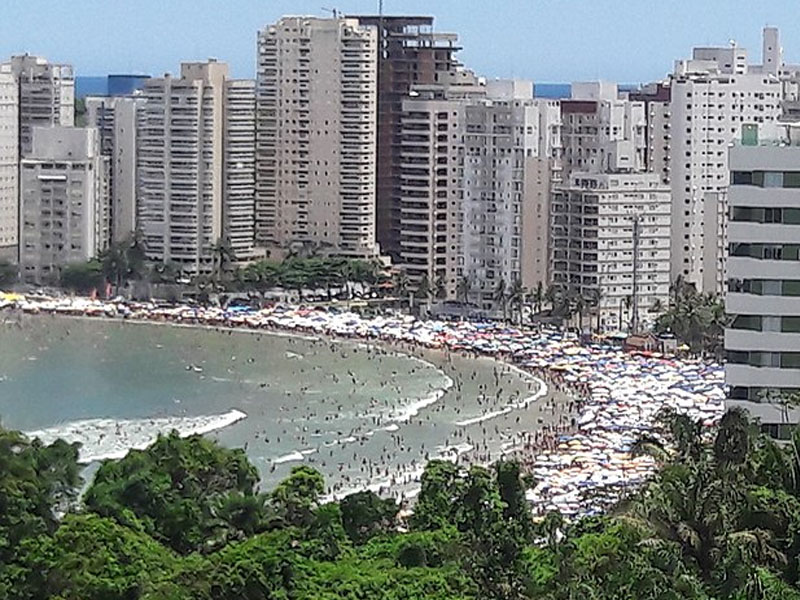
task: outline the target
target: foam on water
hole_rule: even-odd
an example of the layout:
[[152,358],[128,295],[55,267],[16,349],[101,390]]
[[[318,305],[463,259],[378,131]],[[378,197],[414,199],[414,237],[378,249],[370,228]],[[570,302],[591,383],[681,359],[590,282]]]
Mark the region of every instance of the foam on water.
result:
[[153,443],[159,435],[175,430],[183,437],[198,434],[206,434],[229,426],[245,418],[247,414],[235,408],[222,414],[192,417],[159,417],[140,419],[114,419],[102,418],[73,421],[45,429],[25,432],[29,438],[38,438],[44,443],[48,444],[58,439],[62,439],[70,443],[79,442],[81,446],[79,453],[79,462],[83,464],[106,459],[121,459],[132,449],[144,449]]
[[433,389],[429,394],[410,403],[399,407],[390,415],[389,419],[396,422],[406,422],[418,415],[420,411],[438,402],[454,385],[454,381],[448,376],[444,375],[445,381],[442,387]]
[[545,382],[537,378],[527,377],[525,379],[531,379],[537,382],[539,387],[535,393],[526,397],[520,401],[511,403],[498,410],[488,412],[478,416],[469,418],[455,422],[456,426],[463,427],[481,423],[511,413],[513,410],[524,409],[534,402],[548,393],[548,388]]
[[288,462],[300,461],[304,461],[304,455],[299,451],[293,451],[293,452],[286,454],[272,460],[272,463],[276,464],[280,464]]

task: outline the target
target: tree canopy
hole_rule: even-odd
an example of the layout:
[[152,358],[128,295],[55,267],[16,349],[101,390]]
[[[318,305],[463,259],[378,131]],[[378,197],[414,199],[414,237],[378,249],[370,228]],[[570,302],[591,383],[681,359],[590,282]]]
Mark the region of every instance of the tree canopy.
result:
[[654,454],[661,465],[656,475],[607,514],[568,522],[555,512],[534,521],[525,498],[526,476],[516,461],[500,461],[490,468],[432,461],[425,470],[412,517],[400,516],[398,505],[371,492],[358,492],[334,503],[322,503],[323,477],[308,465],[299,465],[271,493],[258,490],[258,474],[241,451],[226,449],[202,437],[161,436],[151,447],[102,464],[81,502],[77,447],[59,441],[47,446],[13,431],[0,430],[0,598],[76,600],[370,599],[401,600],[563,600],[800,599],[800,432],[782,446],[760,435],[742,412],[730,411],[714,430],[700,428],[681,415],[664,414],[664,435],[643,439],[634,450]]

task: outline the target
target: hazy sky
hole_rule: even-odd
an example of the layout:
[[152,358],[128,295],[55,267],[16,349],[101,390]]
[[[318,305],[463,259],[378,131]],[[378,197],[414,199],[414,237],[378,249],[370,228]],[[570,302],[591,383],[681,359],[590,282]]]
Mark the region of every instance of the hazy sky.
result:
[[[602,78],[628,83],[660,78],[670,71],[675,58],[687,56],[694,45],[726,45],[731,38],[749,50],[753,61],[760,61],[760,30],[765,24],[782,27],[782,42],[787,60],[800,63],[800,3],[790,0],[385,0],[384,14],[433,14],[437,30],[458,32],[464,49],[460,54],[462,62],[486,77],[519,77],[541,82],[561,82]],[[0,57],[26,52],[41,54],[54,61],[71,62],[79,75],[101,75],[113,72],[175,73],[181,60],[201,60],[212,56],[230,63],[234,76],[254,77],[256,30],[285,14],[327,15],[322,7],[336,8],[345,13],[377,13],[376,0],[0,0]]]

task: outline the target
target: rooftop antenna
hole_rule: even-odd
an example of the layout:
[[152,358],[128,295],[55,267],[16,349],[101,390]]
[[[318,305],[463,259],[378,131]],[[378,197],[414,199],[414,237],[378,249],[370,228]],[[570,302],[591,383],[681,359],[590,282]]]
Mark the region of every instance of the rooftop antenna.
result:
[[321,7],[321,11],[322,10],[331,14],[334,19],[338,18],[340,16],[340,12],[339,10],[335,8],[331,8]]

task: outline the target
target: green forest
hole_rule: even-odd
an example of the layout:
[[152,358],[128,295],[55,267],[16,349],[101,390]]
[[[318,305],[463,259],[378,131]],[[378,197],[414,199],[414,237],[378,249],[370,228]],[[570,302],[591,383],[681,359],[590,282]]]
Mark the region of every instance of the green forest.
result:
[[566,523],[556,512],[534,520],[523,493],[531,482],[514,461],[500,462],[488,468],[432,461],[425,470],[412,516],[400,519],[398,505],[369,492],[355,493],[334,504],[319,502],[325,486],[322,476],[309,466],[297,466],[273,491],[259,491],[257,471],[241,450],[226,449],[203,437],[162,436],[147,450],[130,452],[124,459],[104,462],[82,496],[77,446],[58,441],[48,446],[14,431],[0,430],[0,598],[81,600],[298,599],[553,599],[800,599],[800,436],[782,447],[760,435],[741,412],[730,411],[713,431],[704,431],[685,417],[672,415],[664,421],[665,436],[675,442],[666,447],[658,436],[639,440],[633,451],[650,454],[660,466],[652,481],[604,515]]

